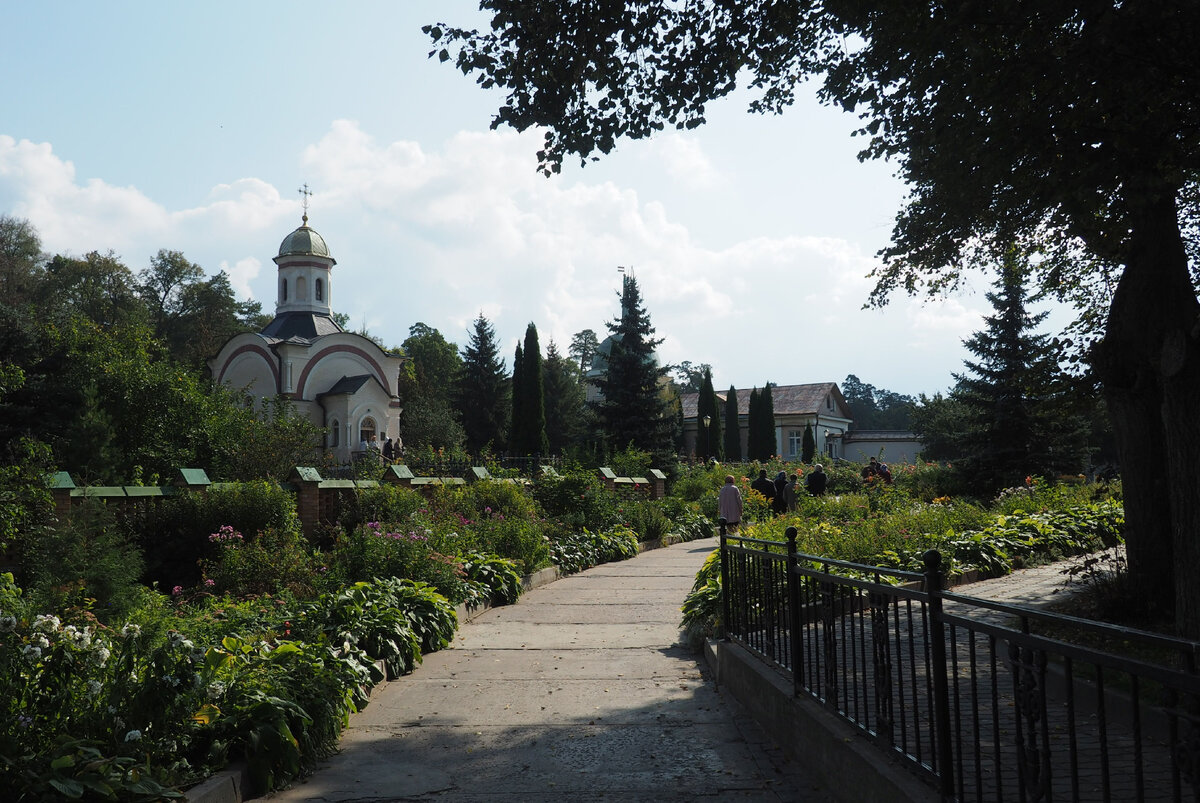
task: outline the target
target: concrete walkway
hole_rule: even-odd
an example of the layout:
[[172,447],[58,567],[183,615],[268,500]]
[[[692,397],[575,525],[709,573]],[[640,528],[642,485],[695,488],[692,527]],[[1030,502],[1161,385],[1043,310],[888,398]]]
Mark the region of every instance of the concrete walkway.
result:
[[308,780],[271,797],[277,801],[688,801],[721,798],[763,801],[827,801],[837,799],[800,766],[788,761],[732,698],[710,683],[702,657],[679,645],[680,608],[705,558],[717,547],[715,538],[645,552],[635,560],[604,565],[527,592],[517,605],[491,609],[460,628],[451,649],[428,655],[416,672],[377,690],[366,710],[355,716],[341,741],[341,749]]

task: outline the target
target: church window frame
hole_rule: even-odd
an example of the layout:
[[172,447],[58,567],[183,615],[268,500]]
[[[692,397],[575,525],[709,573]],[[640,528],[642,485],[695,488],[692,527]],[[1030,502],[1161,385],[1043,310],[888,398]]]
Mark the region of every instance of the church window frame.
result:
[[288,282],[287,278],[281,278],[280,290],[281,302],[287,302],[288,298]]
[[305,277],[301,276],[296,278],[296,286],[295,293],[297,301],[307,301],[307,289]]
[[324,302],[324,284],[322,278],[316,278],[314,284],[314,298],[316,302]]

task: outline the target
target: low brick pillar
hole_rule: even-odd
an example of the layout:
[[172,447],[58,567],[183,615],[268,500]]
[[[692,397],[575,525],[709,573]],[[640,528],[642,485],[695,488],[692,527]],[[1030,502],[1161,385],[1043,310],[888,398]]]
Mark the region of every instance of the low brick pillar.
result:
[[72,492],[76,487],[68,472],[63,471],[52,474],[47,477],[47,485],[51,492],[54,504],[55,515],[58,520],[64,521],[70,517],[72,504]]
[[406,487],[412,487],[414,476],[410,468],[404,464],[393,464],[386,467],[383,478],[383,482],[394,485]]
[[175,480],[172,484],[176,487],[198,492],[205,492],[212,483],[203,469],[196,469],[182,468],[178,470]]
[[598,469],[600,477],[611,490],[615,490],[616,482],[618,478],[615,472],[610,468],[606,467],[602,467]]
[[650,493],[652,499],[661,499],[666,497],[665,486],[666,476],[661,470],[655,469],[650,469],[650,476],[651,489]]
[[294,467],[288,478],[297,490],[296,508],[302,531],[307,538],[315,535],[320,521],[320,486],[322,479],[317,469],[312,467]]

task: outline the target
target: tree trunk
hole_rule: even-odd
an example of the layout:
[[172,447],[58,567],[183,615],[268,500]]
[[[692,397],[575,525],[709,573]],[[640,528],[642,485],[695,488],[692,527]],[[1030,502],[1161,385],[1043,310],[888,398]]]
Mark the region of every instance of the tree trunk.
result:
[[1200,454],[1200,354],[1197,341],[1200,306],[1191,285],[1173,197],[1168,195],[1147,204],[1133,225],[1125,270],[1113,299],[1103,341],[1096,350],[1096,367],[1104,384],[1121,462],[1125,507],[1127,551],[1131,578],[1151,611],[1173,611],[1181,634],[1200,636],[1200,584],[1192,582],[1192,568],[1200,564],[1200,484],[1195,473]]

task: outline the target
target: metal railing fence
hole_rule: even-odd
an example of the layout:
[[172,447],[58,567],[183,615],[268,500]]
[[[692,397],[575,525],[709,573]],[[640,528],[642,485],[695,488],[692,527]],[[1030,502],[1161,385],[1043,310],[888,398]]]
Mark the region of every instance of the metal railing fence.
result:
[[938,552],[925,553],[925,573],[891,570],[796,552],[794,527],[785,543],[728,534],[721,526],[721,559],[725,636],[791,676],[796,696],[810,697],[850,723],[939,789],[943,799],[961,801],[1200,800],[1200,679],[1197,673],[1198,643],[944,591]]

